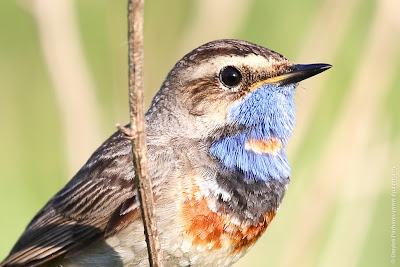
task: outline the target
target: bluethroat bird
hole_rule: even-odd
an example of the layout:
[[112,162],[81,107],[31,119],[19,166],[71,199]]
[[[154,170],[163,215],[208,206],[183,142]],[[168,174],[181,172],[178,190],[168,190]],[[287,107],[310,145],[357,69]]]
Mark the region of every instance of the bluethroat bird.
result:
[[[329,69],[332,65],[324,64],[295,65],[278,53],[249,42],[236,40],[217,40],[200,46],[182,58],[169,73],[146,114],[147,139],[150,175],[153,181],[156,213],[165,262],[166,266],[229,266],[243,256],[267,228],[280,206],[289,182],[291,170],[285,151],[295,123],[294,91],[300,81]],[[52,197],[32,220],[7,257],[0,266],[35,266],[44,264],[50,266],[148,266],[147,252],[135,183],[130,141],[120,132],[116,132],[99,147],[68,184]]]

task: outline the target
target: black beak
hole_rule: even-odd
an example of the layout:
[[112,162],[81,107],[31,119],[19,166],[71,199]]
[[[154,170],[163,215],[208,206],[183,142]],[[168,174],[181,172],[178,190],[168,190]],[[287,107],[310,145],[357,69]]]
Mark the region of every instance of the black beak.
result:
[[279,82],[277,82],[281,85],[284,85],[296,83],[311,77],[327,70],[333,66],[329,64],[317,63],[319,64],[301,64],[295,65],[291,68],[293,69],[287,73],[277,77],[283,77],[283,79]]
[[285,85],[296,83],[325,71],[333,66],[329,64],[317,63],[319,64],[306,64],[304,65],[300,64],[290,67],[289,71],[281,75],[269,78],[262,83],[276,84],[280,86]]

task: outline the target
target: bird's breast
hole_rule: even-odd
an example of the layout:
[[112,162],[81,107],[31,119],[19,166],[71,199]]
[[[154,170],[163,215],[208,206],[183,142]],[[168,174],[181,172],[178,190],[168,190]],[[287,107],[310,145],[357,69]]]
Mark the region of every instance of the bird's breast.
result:
[[182,199],[180,207],[179,215],[182,226],[184,230],[184,236],[194,247],[200,247],[205,250],[230,254],[241,254],[247,250],[261,235],[265,230],[275,215],[275,210],[268,211],[264,215],[264,219],[255,225],[246,225],[245,223],[233,218],[229,213],[213,211],[209,206],[207,197],[202,194],[194,176],[182,183]]

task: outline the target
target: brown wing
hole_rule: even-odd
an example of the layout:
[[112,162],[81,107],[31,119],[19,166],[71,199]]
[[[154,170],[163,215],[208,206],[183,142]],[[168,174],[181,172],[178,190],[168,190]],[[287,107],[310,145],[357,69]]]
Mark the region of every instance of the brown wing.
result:
[[91,157],[85,165],[65,187],[54,196],[32,220],[6,259],[2,262],[0,266],[34,266],[48,261],[60,255],[67,253],[73,253],[108,235],[120,229],[139,216],[132,160],[130,141],[126,140],[121,132],[117,132],[106,141]]

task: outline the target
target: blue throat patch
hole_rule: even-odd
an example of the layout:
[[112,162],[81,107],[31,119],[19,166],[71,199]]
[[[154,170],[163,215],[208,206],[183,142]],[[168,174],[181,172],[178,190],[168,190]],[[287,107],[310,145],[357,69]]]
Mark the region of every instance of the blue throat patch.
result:
[[[290,85],[282,87],[267,84],[261,86],[247,94],[241,102],[230,107],[228,113],[228,122],[234,125],[242,125],[246,128],[236,135],[223,138],[212,144],[210,149],[210,153],[221,161],[224,168],[233,171],[239,171],[243,172],[245,180],[258,180],[267,181],[272,179],[289,178],[291,174],[291,169],[286,155],[285,148],[292,133],[295,121],[294,91],[297,85]],[[251,139],[268,141],[272,138],[279,140],[282,144],[282,148],[276,155],[268,154],[258,154],[250,150],[245,149],[246,142]]]

